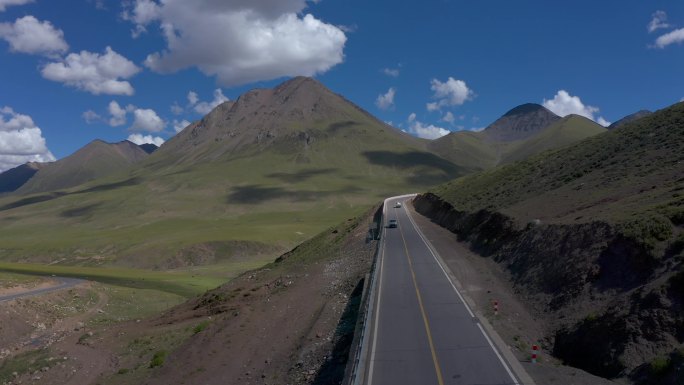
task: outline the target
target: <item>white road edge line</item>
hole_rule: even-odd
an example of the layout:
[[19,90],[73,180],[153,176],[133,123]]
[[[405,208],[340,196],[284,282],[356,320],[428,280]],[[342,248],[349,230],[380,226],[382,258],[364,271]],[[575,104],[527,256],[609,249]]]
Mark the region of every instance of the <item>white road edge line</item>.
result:
[[[469,313],[472,317],[477,319],[472,311],[460,293],[437,257],[431,245],[413,219],[409,211],[404,205],[404,209],[411,223],[421,239],[427,247],[434,259],[445,275],[447,279],[458,296],[464,304]],[[503,358],[483,328],[478,319],[477,326],[498,358],[501,363],[504,367],[515,385],[520,385],[520,384]]]
[[489,344],[502,364],[513,381],[514,385],[519,385],[519,383],[509,367],[497,349],[495,348],[493,343],[488,335],[485,331],[480,322],[478,322],[477,325],[480,330],[482,334],[486,339]]
[[373,373],[374,369],[375,354],[377,342],[378,329],[380,308],[381,297],[382,291],[382,284],[385,249],[384,246],[384,236],[383,238],[383,249],[380,258],[379,274],[378,287],[378,294],[377,298],[375,318],[374,322],[373,339],[370,356],[370,363],[367,384],[372,384]]
[[386,217],[387,201],[392,198],[386,198],[383,203],[383,223],[380,224],[384,227],[381,234],[381,243],[382,251],[380,258],[378,284],[377,302],[375,305],[376,308],[373,331],[373,341],[371,346],[368,378],[365,384],[372,384],[375,356],[377,341],[380,307],[382,288],[382,284],[385,249],[385,244],[386,238],[384,234],[384,229]]

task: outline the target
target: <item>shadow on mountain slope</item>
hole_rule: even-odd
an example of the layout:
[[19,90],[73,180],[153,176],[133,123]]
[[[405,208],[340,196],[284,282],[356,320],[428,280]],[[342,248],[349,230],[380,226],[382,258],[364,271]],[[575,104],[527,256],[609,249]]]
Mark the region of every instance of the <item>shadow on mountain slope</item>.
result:
[[287,183],[296,183],[303,182],[311,178],[316,176],[334,172],[337,170],[333,168],[325,168],[323,169],[303,170],[298,172],[290,173],[279,172],[270,174],[265,176],[271,178],[275,178]]
[[71,192],[58,191],[40,195],[27,197],[7,204],[0,207],[0,211],[4,211],[29,205],[38,203],[45,202],[65,196],[76,194],[80,194],[94,192],[110,191],[122,187],[133,186],[140,183],[140,179],[134,177],[123,181],[99,185],[79,191]]
[[74,192],[71,194],[77,194],[95,192],[110,191],[122,187],[134,186],[140,184],[141,180],[137,177],[133,177],[119,182],[110,183],[106,184],[98,185],[87,189]]
[[95,203],[88,205],[84,206],[66,210],[62,211],[60,214],[61,217],[68,218],[83,217],[92,214],[94,210],[98,207],[102,205],[102,203]]
[[342,122],[337,122],[333,123],[328,126],[328,130],[334,133],[335,133],[340,130],[357,125],[359,125],[359,123],[355,121],[340,121]]
[[232,193],[227,197],[227,203],[254,204],[258,204],[266,201],[285,197],[291,195],[289,192],[282,188],[278,187],[266,187],[255,185],[250,185],[246,186],[239,186],[234,188]]
[[279,199],[286,199],[292,202],[309,202],[318,200],[326,197],[349,193],[358,193],[364,190],[355,186],[347,186],[341,189],[333,191],[288,190],[278,187],[272,187],[256,185],[248,185],[234,187],[232,193],[229,194],[226,200],[227,203],[250,204],[259,204],[267,201]]
[[433,154],[425,152],[413,151],[403,153],[387,151],[367,151],[362,153],[370,162],[376,165],[406,169],[417,167],[425,167],[439,170],[448,175],[456,175],[460,173],[460,168],[448,161]]
[[0,207],[0,211],[4,211],[33,204],[38,203],[49,201],[69,194],[61,192],[52,193],[46,194],[25,198],[12,202]]

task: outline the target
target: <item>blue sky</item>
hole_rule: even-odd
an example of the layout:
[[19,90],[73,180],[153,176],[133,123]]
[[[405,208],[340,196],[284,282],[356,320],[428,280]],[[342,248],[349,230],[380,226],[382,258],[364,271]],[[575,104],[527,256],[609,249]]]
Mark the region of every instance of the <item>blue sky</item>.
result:
[[293,75],[312,75],[331,88],[383,120],[419,136],[433,138],[453,130],[483,128],[510,109],[525,102],[543,103],[558,114],[579,113],[605,124],[638,110],[663,108],[684,99],[684,0],[573,1],[561,2],[534,0],[461,1],[439,0],[410,1],[306,0],[126,0],[0,0],[0,171],[30,160],[61,159],[96,138],[112,142],[128,139],[140,142],[166,140],[186,123],[198,119],[219,101],[234,99],[250,88],[273,86]]

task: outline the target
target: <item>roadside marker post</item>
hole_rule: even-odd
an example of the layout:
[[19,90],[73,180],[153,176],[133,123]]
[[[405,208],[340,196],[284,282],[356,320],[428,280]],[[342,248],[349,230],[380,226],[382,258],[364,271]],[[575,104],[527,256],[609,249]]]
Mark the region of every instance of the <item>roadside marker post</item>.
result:
[[532,345],[532,357],[531,362],[534,364],[538,363],[537,362],[537,356],[538,346],[536,345]]
[[499,307],[498,306],[498,301],[495,300],[493,303],[494,308],[494,312],[495,316],[498,316]]

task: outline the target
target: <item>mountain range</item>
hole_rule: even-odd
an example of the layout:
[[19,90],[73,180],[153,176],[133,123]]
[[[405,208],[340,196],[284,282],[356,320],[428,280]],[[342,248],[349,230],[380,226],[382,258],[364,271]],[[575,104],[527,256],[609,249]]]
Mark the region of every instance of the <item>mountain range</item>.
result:
[[[684,102],[654,113],[640,111],[606,128],[578,115],[560,117],[536,103],[515,107],[481,132],[455,132],[433,141],[416,138],[382,122],[311,78],[291,79],[273,89],[256,89],[217,107],[155,151],[126,142],[112,144],[96,141],[52,165],[28,164],[0,175],[10,193],[0,197],[0,262],[36,262],[78,271],[86,266],[121,266],[160,270],[179,269],[191,273],[191,284],[210,276],[226,279],[256,266],[264,265],[146,321],[137,320],[100,330],[85,345],[120,349],[116,372],[106,369],[117,384],[131,370],[130,383],[170,383],[179,378],[210,382],[229,372],[240,381],[255,374],[277,382],[298,383],[318,372],[315,383],[325,383],[331,370],[342,373],[349,352],[336,344],[353,334],[355,322],[348,305],[359,301],[370,264],[368,232],[382,212],[371,207],[389,195],[430,190],[413,201],[415,209],[453,232],[497,273],[531,317],[523,329],[518,312],[504,327],[515,331],[506,342],[524,351],[527,341],[543,341],[544,353],[607,379],[628,376],[640,384],[675,384],[684,362],[681,344],[683,319],[684,187]],[[263,344],[277,345],[264,360]]]
[[138,145],[128,141],[111,144],[100,140],[94,140],[71,155],[55,162],[43,165],[38,172],[29,179],[17,191],[18,195],[60,190],[79,185],[127,168],[131,165],[139,162],[147,157],[149,153]]
[[[76,264],[76,258],[97,258],[98,263],[116,263],[145,267],[171,267],[200,263],[228,257],[235,243],[248,242],[253,253],[272,253],[293,246],[339,220],[358,213],[380,198],[408,191],[419,191],[473,172],[504,164],[550,149],[562,147],[605,131],[602,127],[578,115],[561,118],[541,106],[530,103],[514,108],[481,132],[455,132],[434,141],[416,138],[379,120],[312,78],[296,77],[272,89],[258,89],[247,92],[234,101],[224,102],[199,121],[194,122],[151,154],[127,141],[115,144],[94,141],[72,155],[43,168],[12,194],[0,200],[0,223],[11,224],[0,236],[0,241],[8,246],[4,258],[62,258]],[[38,245],[30,235],[37,227],[51,230]],[[196,255],[188,261],[186,255]]]
[[451,133],[429,143],[428,147],[435,153],[469,171],[480,171],[525,158],[531,155],[547,150],[566,146],[586,138],[607,131],[604,127],[586,118],[576,115],[571,115],[561,118],[542,106],[535,104],[524,104],[509,111],[481,132],[460,131]]
[[416,201],[417,209],[452,231],[480,255],[490,258],[501,266],[520,295],[546,330],[545,340],[550,342],[548,349],[565,363],[606,378],[629,377],[639,384],[676,384],[684,367],[681,345],[684,317],[684,196],[684,102],[661,110],[629,118],[609,131],[564,148],[541,153],[487,172],[469,175],[436,187]]

